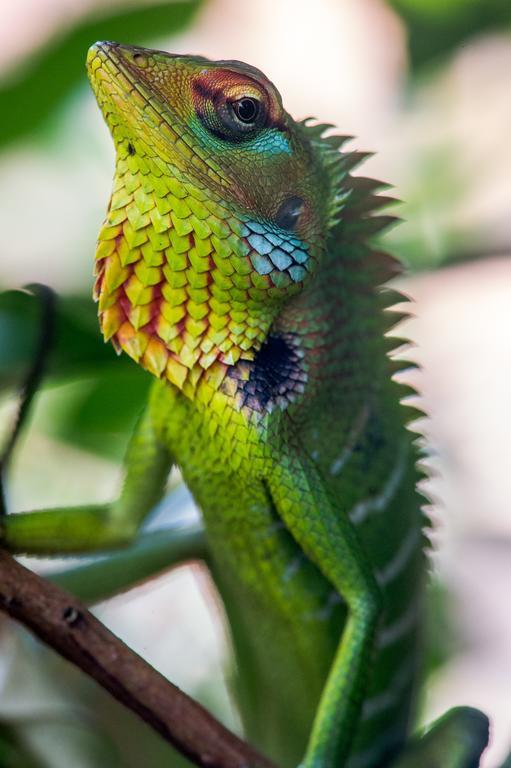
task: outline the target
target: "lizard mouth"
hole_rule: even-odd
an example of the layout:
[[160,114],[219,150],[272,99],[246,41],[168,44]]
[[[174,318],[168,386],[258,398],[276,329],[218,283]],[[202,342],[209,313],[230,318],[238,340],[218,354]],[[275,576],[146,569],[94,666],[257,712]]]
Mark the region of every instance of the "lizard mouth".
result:
[[[146,49],[122,45],[115,42],[106,41],[93,44],[88,50],[86,64],[88,76],[94,93],[107,123],[112,127],[112,115],[124,119],[129,124],[142,117],[158,126],[162,121],[163,106],[170,113],[169,104],[158,104],[158,110],[151,102],[152,90],[145,82],[143,71],[148,68],[149,55],[155,53]],[[172,54],[165,54],[169,59],[178,58]],[[177,115],[172,114],[172,121],[178,120]]]
[[181,63],[187,58],[179,55],[106,41],[93,44],[89,49],[86,63],[89,80],[99,106],[112,135],[118,153],[121,148],[131,154],[139,152],[148,159],[155,158],[155,162],[165,165],[164,172],[169,173],[169,166],[174,170],[204,183],[209,187],[228,187],[228,182],[217,166],[212,164],[211,158],[200,153],[197,143],[190,134],[186,121],[173,106],[170,100],[161,89],[165,79],[167,88],[174,78],[178,81]]
[[[92,88],[107,124],[112,128],[114,115],[118,117],[123,114],[129,119],[129,113],[122,108],[122,100],[129,101],[132,115],[143,110],[149,117],[151,112],[147,109],[149,96],[140,79],[136,80],[133,73],[127,65],[129,53],[133,61],[141,61],[134,57],[136,50],[131,53],[131,49],[114,42],[97,42],[90,47],[87,54],[86,66],[88,75]],[[135,96],[140,95],[136,102],[131,100],[129,96]],[[122,51],[126,52],[123,57]]]

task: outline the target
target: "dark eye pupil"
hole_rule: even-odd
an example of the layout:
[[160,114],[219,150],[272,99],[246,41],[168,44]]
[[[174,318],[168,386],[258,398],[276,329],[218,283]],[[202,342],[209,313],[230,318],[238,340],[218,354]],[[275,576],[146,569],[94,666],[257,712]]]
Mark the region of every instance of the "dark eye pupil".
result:
[[259,102],[255,99],[246,97],[234,102],[233,103],[233,109],[238,119],[245,123],[250,123],[254,122],[258,115],[259,111]]

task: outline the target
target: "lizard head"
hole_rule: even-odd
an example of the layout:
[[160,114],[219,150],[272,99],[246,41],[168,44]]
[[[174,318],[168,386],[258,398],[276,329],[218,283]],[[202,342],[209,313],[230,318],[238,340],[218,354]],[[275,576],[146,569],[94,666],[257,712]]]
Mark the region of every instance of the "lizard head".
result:
[[185,391],[193,390],[204,371],[213,370],[217,376],[240,359],[251,359],[261,346],[283,302],[301,289],[321,257],[328,214],[328,186],[325,182],[325,163],[303,124],[294,121],[284,109],[278,91],[261,71],[240,62],[210,60],[99,42],[90,49],[87,62],[91,84],[114,141],[117,156],[114,187],[105,223],[99,235],[96,263],[97,279],[96,290],[103,334],[157,376],[165,377]]

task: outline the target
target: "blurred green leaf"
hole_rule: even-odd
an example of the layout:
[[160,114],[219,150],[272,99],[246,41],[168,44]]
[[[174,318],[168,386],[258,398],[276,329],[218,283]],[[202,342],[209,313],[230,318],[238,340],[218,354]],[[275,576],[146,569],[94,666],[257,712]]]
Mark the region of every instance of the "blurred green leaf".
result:
[[9,80],[0,84],[0,112],[4,118],[0,121],[0,146],[39,128],[44,121],[80,81],[85,82],[85,58],[89,46],[97,40],[115,40],[136,45],[143,44],[149,39],[179,32],[189,23],[200,4],[200,0],[175,1],[162,3],[162,1],[139,7],[117,8],[100,14],[95,10],[61,36],[48,42],[43,49],[34,54],[20,69],[10,75]]
[[416,69],[435,62],[472,38],[479,34],[489,31],[511,30],[511,2],[507,0],[388,0],[405,22],[409,35],[409,46],[412,68]]
[[75,380],[65,387],[58,387],[50,393],[45,393],[44,407],[36,424],[50,436],[110,459],[121,460],[125,452],[129,437],[133,432],[136,422],[146,403],[152,378],[142,372],[132,363],[129,368],[123,366],[120,370],[113,369],[105,371],[93,379]]
[[[56,306],[55,347],[49,352],[49,364],[43,385],[58,386],[53,390],[44,392],[45,401],[39,426],[53,436],[110,458],[120,458],[124,451],[128,438],[143,407],[152,378],[125,355],[117,357],[111,345],[103,342],[98,326],[95,306],[91,299],[79,297],[59,297]],[[36,297],[24,291],[8,291],[0,294],[0,392],[4,389],[16,390],[21,387],[32,362],[39,333],[40,308]]]
[[[91,299],[73,296],[58,297],[56,312],[55,348],[50,352],[49,375],[56,380],[93,375],[111,366],[118,370],[125,370],[133,367],[125,356],[118,358],[110,344],[104,344],[98,326],[96,307]],[[32,361],[39,332],[40,310],[38,299],[26,291],[8,291],[0,294],[0,389],[19,385]]]
[[42,764],[34,758],[20,742],[16,734],[15,729],[8,725],[0,724],[0,768],[42,768]]

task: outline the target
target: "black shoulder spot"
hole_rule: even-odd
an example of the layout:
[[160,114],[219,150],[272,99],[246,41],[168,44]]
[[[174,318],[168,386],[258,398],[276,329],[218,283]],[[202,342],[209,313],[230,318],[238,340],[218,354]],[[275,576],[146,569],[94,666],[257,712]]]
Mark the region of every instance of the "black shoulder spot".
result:
[[277,334],[269,336],[251,362],[243,362],[229,371],[229,377],[237,381],[236,398],[240,407],[246,407],[259,413],[272,410],[276,406],[284,409],[305,390],[307,375],[303,367],[303,355],[293,334]]

